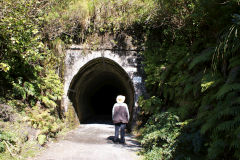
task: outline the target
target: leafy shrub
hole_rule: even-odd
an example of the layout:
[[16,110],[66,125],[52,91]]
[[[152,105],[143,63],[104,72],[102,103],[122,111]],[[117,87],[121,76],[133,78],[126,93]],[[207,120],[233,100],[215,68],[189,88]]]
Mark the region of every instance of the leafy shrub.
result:
[[35,128],[40,130],[39,136],[38,139],[40,144],[42,145],[48,138],[55,137],[58,132],[64,127],[62,121],[54,116],[54,112],[49,109],[47,109],[39,108],[41,107],[37,105],[32,108],[25,108],[27,115],[25,118],[25,121],[29,122],[31,126],[32,126]]
[[57,55],[52,51],[43,42],[44,37],[41,32],[41,28],[43,23],[43,17],[44,13],[50,4],[48,1],[47,3],[40,1],[21,1],[7,0],[0,2],[0,5],[7,9],[0,11],[0,16],[1,20],[0,25],[0,36],[1,40],[0,45],[0,84],[2,90],[6,93],[0,96],[4,96],[7,100],[15,99],[22,100],[23,102],[34,106],[38,100],[48,107],[56,107],[56,102],[62,94],[62,83],[59,77],[55,72],[57,66],[63,55]]
[[141,141],[140,141],[143,147],[143,151],[142,152],[144,155],[146,160],[163,160],[172,159],[174,153],[177,145],[177,139],[180,133],[182,124],[184,123],[179,123],[179,118],[175,115],[169,112],[165,112],[161,113],[155,114],[154,115],[150,117],[150,118],[144,127],[141,131],[142,136],[141,137]]
[[142,109],[147,112],[151,114],[151,113],[158,112],[162,109],[161,107],[162,101],[161,99],[155,96],[153,96],[147,99],[144,99],[142,96],[140,97],[138,102]]
[[[192,1],[184,0],[183,2],[189,6],[185,8],[189,11],[186,17],[179,16],[175,22],[182,25],[176,28],[176,25],[169,23],[169,19],[163,22],[157,22],[161,26],[148,30],[147,40],[145,43],[146,49],[143,53],[145,58],[144,63],[144,67],[146,75],[146,84],[150,98],[139,101],[144,111],[156,114],[163,111],[174,112],[180,117],[181,121],[191,119],[193,123],[180,131],[178,138],[178,146],[171,159],[190,159],[195,160],[200,159],[213,160],[232,159],[230,160],[240,159],[239,126],[240,113],[239,108],[240,103],[239,98],[240,59],[239,55],[240,45],[239,33],[240,27],[239,4],[239,0],[229,1],[229,3],[222,4],[215,0],[206,0]],[[158,160],[164,147],[159,148],[155,146],[147,156],[154,157]],[[166,15],[172,15],[170,21],[176,16],[184,5],[180,4],[171,11]],[[155,137],[155,139],[149,137],[149,142],[154,143],[156,138],[160,133],[157,130],[156,133],[152,133],[151,137]],[[169,4],[174,2],[161,1],[161,3]],[[159,157],[154,153],[159,152]]]

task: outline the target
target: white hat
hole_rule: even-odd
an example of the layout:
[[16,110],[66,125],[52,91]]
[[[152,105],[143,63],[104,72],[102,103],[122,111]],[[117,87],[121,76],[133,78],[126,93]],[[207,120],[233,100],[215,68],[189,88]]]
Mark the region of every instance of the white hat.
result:
[[125,96],[119,95],[119,97],[118,95],[116,99],[117,103],[123,103],[125,100]]

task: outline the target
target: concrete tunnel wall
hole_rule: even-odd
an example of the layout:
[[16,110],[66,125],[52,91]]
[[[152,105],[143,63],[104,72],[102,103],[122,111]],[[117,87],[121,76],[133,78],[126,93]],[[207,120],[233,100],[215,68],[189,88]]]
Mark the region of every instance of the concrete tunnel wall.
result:
[[132,126],[135,124],[138,110],[139,110],[137,101],[140,96],[145,93],[145,88],[142,80],[143,70],[142,72],[141,57],[136,50],[123,51],[105,50],[94,51],[88,50],[87,52],[79,46],[72,45],[67,51],[65,59],[64,84],[64,92],[62,104],[66,112],[71,104],[72,104],[81,123],[90,118],[110,117],[113,105],[116,101],[116,96],[121,94],[126,96],[126,103],[128,104],[131,115],[130,125]]
[[84,65],[73,79],[70,85],[70,89],[68,93],[69,98],[73,103],[73,105],[76,110],[79,120],[83,122],[89,119],[93,119],[94,117],[111,119],[111,113],[113,104],[116,102],[116,96],[120,94],[127,96],[125,100],[129,107],[130,115],[132,115],[132,110],[134,103],[134,88],[131,80],[127,73],[115,62],[107,58],[96,58]]

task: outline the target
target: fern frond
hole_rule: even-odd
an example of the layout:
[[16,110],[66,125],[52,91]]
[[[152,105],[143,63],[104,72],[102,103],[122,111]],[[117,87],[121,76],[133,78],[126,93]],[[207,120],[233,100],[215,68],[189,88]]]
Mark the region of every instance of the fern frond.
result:
[[219,120],[225,117],[230,116],[235,116],[240,114],[240,107],[230,107],[224,108],[225,107],[221,108],[220,107],[219,111],[215,111],[216,113],[216,115]]
[[[173,67],[172,65],[170,65],[166,66],[166,69],[164,70],[165,71],[161,73],[160,78],[159,76],[160,81],[165,82],[169,75]],[[160,75],[155,75],[158,76]]]
[[235,140],[231,142],[230,147],[232,149],[239,149],[240,147],[240,141]]
[[187,95],[189,93],[193,90],[194,85],[191,84],[187,84],[184,89],[183,94],[183,95]]
[[238,55],[233,57],[229,60],[229,64],[228,69],[235,68],[233,67],[240,66],[240,55]]
[[216,159],[219,155],[220,154],[224,152],[222,152],[224,149],[226,144],[224,140],[222,139],[217,139],[213,141],[210,145],[208,149],[208,155],[207,155],[209,159]]
[[193,69],[195,66],[208,61],[211,61],[211,58],[214,52],[214,48],[208,48],[204,50],[200,53],[200,55],[196,57],[192,60],[192,61],[189,66],[189,70]]
[[239,75],[240,71],[240,66],[239,66],[232,68],[229,73],[228,78],[226,82],[227,83],[232,83],[237,80],[238,80]]
[[239,136],[240,130],[240,126],[239,126],[235,129],[234,134],[235,136]]
[[[213,116],[214,117],[209,117],[207,120],[202,126],[200,130],[201,135],[202,134],[204,134],[208,131],[211,130],[217,125],[218,121],[217,122],[217,117]],[[211,113],[208,114],[211,115]]]
[[235,131],[238,126],[239,126],[240,122],[240,114],[236,115],[236,117],[234,119]]
[[234,152],[234,156],[236,159],[240,159],[240,154],[239,150],[237,150]]
[[179,102],[180,106],[178,109],[178,113],[182,119],[184,119],[190,115],[193,114],[194,110],[195,110],[195,106],[189,101],[185,101],[183,100]]
[[214,94],[215,92],[211,90],[212,91],[208,93],[202,97],[201,102],[201,107],[200,105],[199,112],[200,112],[204,110],[206,110],[206,106],[209,106],[211,103],[212,102],[215,100],[215,95]]
[[240,84],[238,83],[235,83],[231,84],[224,84],[217,93],[216,96],[217,99],[221,99],[223,97],[228,93],[235,90],[240,90]]
[[[231,101],[231,105],[240,105],[240,97],[236,98]],[[239,106],[239,108],[240,108],[240,107]]]
[[[206,118],[208,117],[209,113],[208,111],[202,111],[198,113],[197,116],[197,120],[200,121],[205,122]],[[206,105],[206,107],[207,107],[207,106]]]
[[230,121],[225,121],[217,125],[216,130],[219,131],[223,131],[228,132],[234,129],[235,128],[235,124],[233,120],[228,120]]

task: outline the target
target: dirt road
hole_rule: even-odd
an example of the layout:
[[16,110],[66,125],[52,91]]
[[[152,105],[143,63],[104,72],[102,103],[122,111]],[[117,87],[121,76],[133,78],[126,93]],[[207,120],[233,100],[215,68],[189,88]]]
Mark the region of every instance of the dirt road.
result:
[[114,132],[114,126],[106,124],[81,124],[78,128],[72,131],[62,140],[58,142],[50,144],[45,151],[43,151],[40,155],[32,160],[140,160],[136,153],[140,148],[139,144],[134,139],[131,135],[126,135],[126,145],[118,144],[114,144],[111,139],[113,138]]

